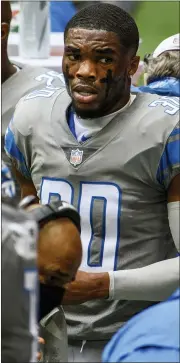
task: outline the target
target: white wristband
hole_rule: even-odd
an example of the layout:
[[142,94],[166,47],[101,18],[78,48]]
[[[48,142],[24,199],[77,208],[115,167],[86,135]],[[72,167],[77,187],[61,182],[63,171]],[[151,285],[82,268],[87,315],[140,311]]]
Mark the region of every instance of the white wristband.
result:
[[166,260],[157,262],[151,265],[135,269],[124,270],[114,271],[109,272],[110,281],[109,292],[109,300],[138,300],[155,301],[159,301],[163,300],[167,298],[172,294],[175,289],[179,287],[179,257]]

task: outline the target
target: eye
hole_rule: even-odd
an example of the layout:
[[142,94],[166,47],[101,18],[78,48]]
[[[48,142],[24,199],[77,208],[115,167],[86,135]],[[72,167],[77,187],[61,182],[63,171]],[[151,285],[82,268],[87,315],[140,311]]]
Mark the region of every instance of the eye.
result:
[[104,64],[109,64],[113,62],[113,59],[109,57],[105,57],[107,58],[100,58],[99,61]]
[[69,55],[68,56],[69,60],[72,61],[76,61],[80,60],[80,55],[76,54],[73,55],[73,54]]

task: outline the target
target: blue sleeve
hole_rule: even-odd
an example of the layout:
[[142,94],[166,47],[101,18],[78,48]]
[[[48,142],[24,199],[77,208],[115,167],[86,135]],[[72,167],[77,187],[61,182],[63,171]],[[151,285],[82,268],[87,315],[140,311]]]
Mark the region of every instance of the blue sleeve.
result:
[[180,173],[180,124],[178,123],[170,135],[167,141],[162,155],[160,161],[157,172],[157,179],[159,183],[165,187],[165,189],[168,189],[170,183],[175,176]]
[[[180,355],[179,354],[179,350],[172,347],[173,348],[158,347],[155,346],[151,347],[142,347],[135,351],[129,354],[121,360],[118,361],[121,362],[132,362],[136,363],[145,362],[165,362],[163,363],[170,362],[179,362]],[[110,359],[109,362],[113,362]]]
[[21,174],[27,178],[30,178],[30,172],[27,167],[24,156],[23,155],[16,143],[15,138],[15,136],[11,128],[11,124],[10,124],[6,132],[5,137],[5,150],[10,159],[16,164],[17,168],[20,172]]
[[[149,345],[145,339],[144,345],[138,346],[138,333],[133,340],[128,341],[128,335],[126,345],[121,344],[121,339],[117,339],[119,335],[115,335],[107,345],[104,350],[102,357],[102,363],[131,362],[179,362],[179,349],[174,346],[163,346],[163,341],[161,346],[152,345],[150,338],[149,341]],[[133,345],[137,340],[137,344]]]

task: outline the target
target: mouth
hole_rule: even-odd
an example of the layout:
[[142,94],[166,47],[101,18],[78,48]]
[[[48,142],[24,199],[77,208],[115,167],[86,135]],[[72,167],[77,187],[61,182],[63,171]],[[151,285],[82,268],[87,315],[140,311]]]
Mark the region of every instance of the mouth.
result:
[[98,94],[96,90],[94,88],[87,86],[78,85],[72,89],[72,92],[74,100],[80,103],[88,104],[91,103],[97,98]]

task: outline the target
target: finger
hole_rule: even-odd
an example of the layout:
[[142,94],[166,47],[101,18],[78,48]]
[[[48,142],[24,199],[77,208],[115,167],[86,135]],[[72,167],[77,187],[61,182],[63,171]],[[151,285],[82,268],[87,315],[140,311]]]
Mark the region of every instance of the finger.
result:
[[40,361],[42,355],[39,351],[37,354],[37,360]]
[[41,344],[45,344],[45,342],[43,338],[42,337],[38,337],[38,343]]

